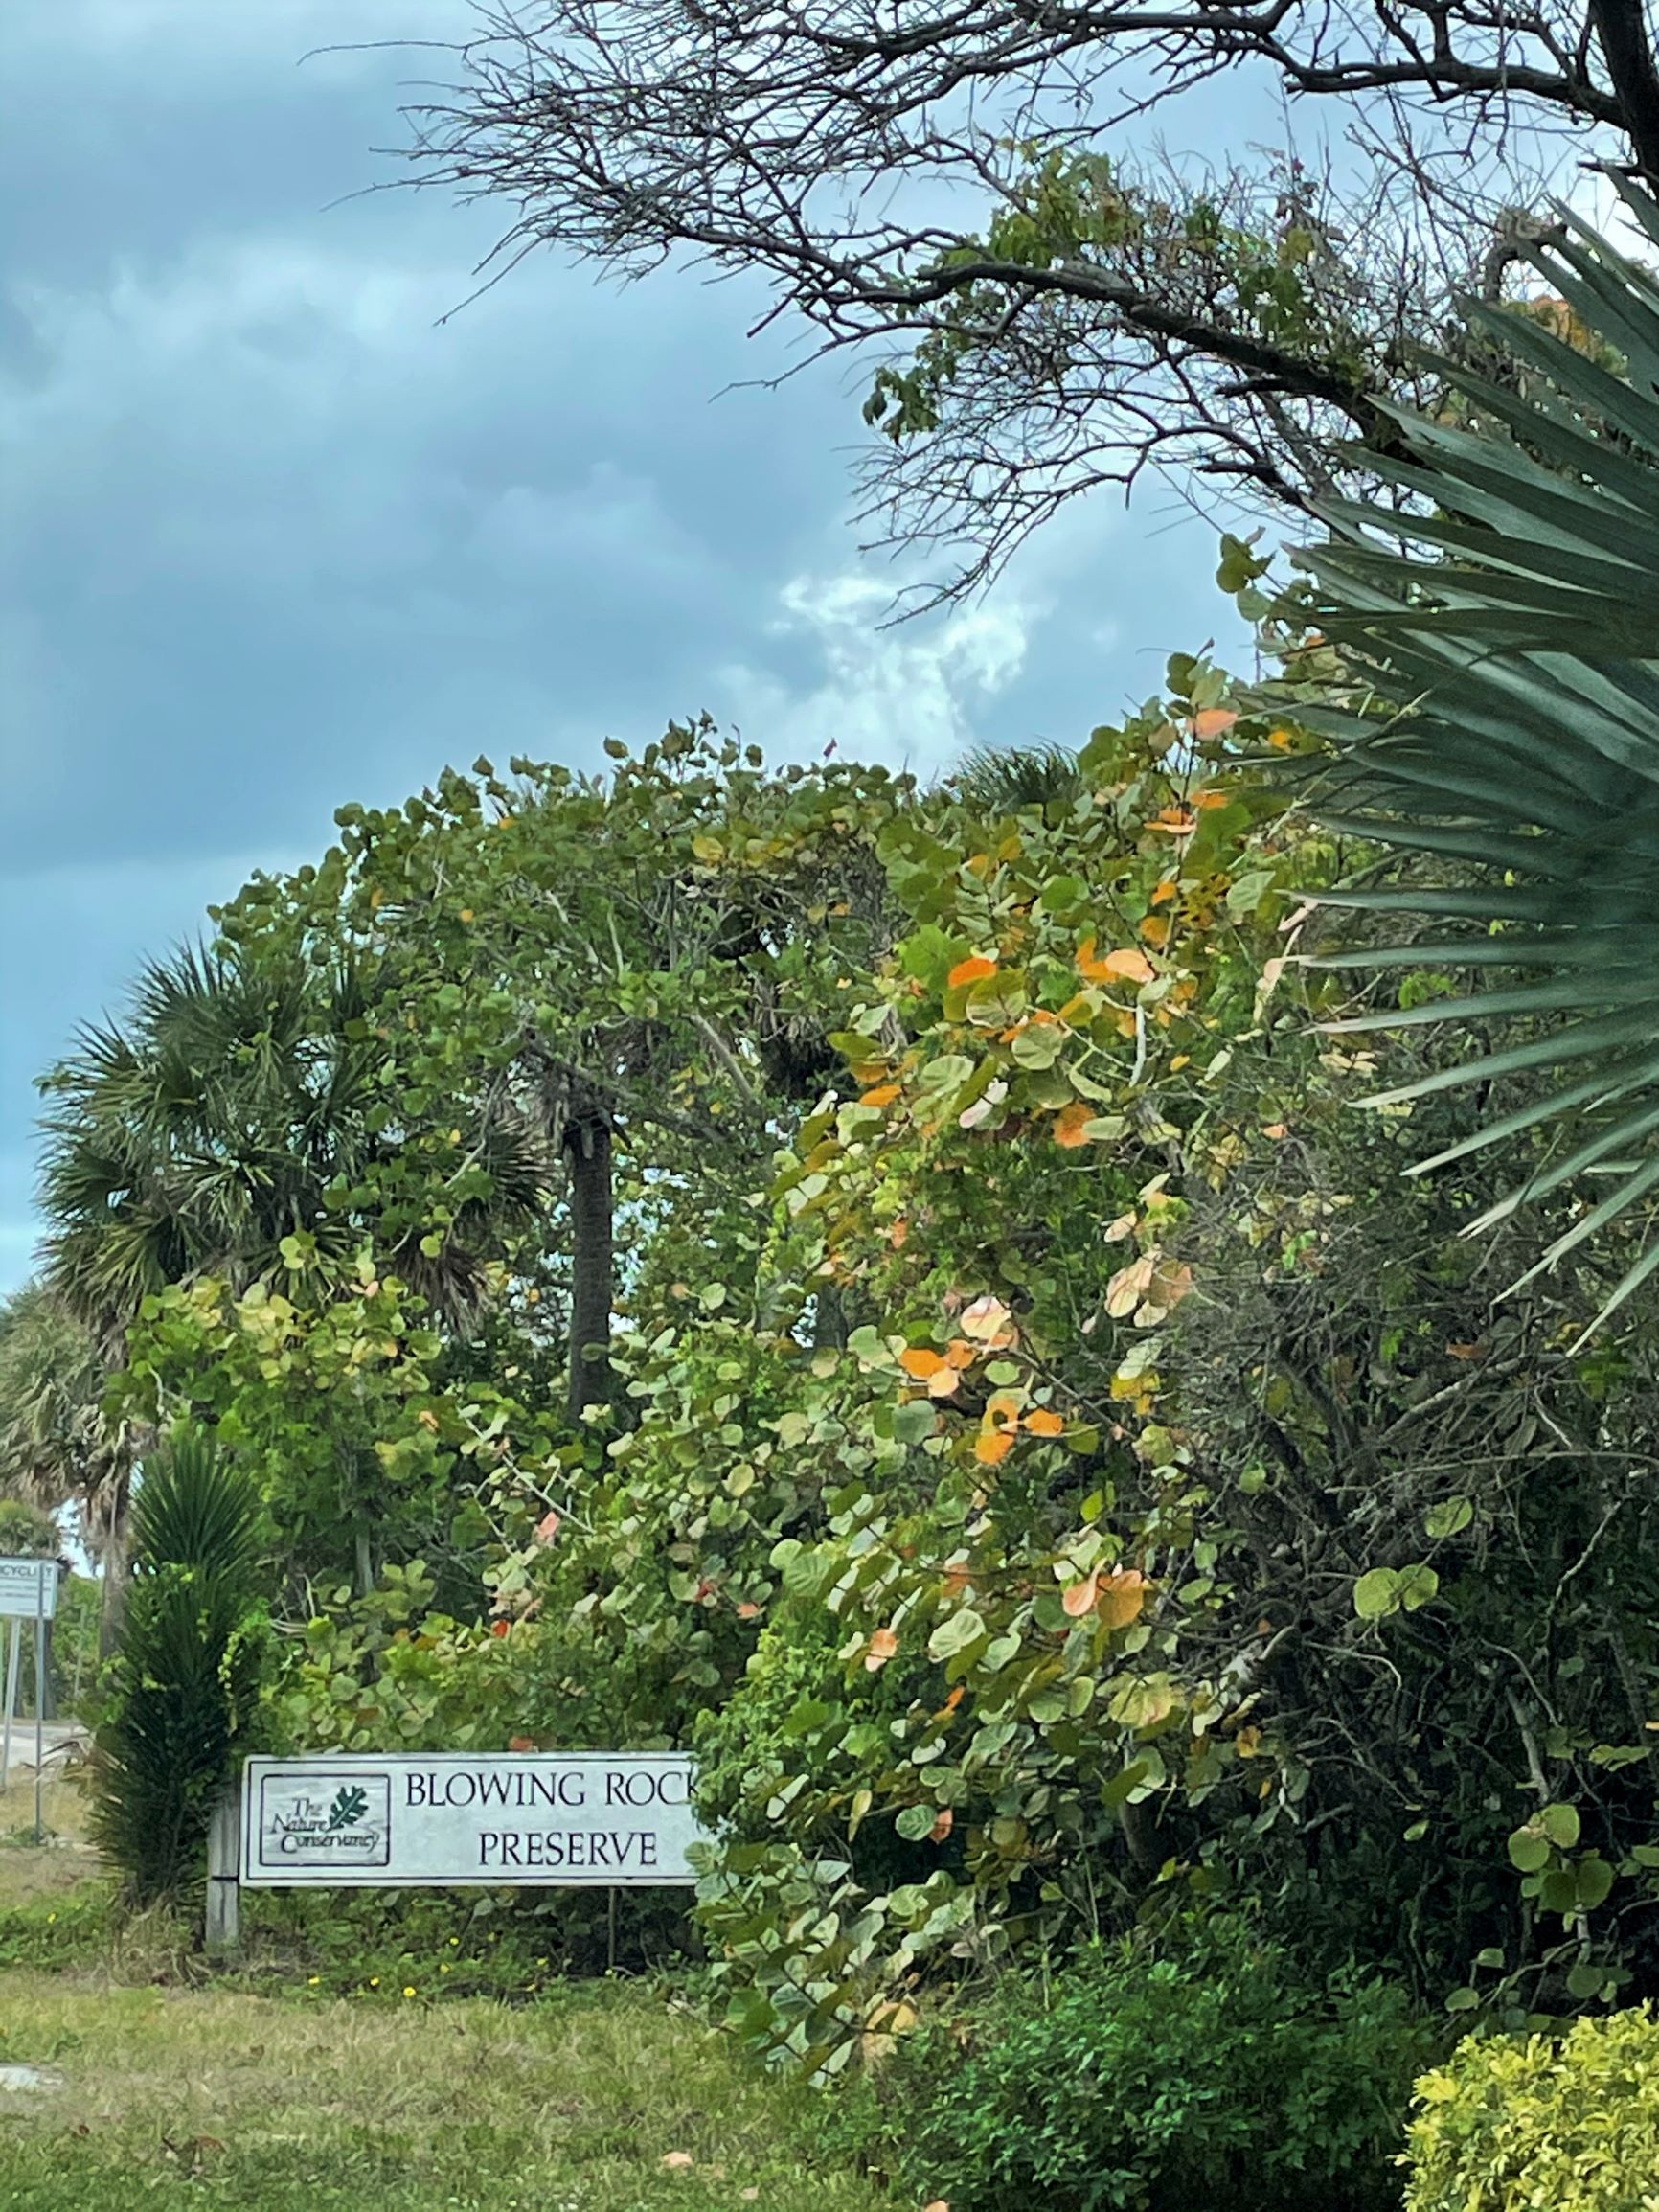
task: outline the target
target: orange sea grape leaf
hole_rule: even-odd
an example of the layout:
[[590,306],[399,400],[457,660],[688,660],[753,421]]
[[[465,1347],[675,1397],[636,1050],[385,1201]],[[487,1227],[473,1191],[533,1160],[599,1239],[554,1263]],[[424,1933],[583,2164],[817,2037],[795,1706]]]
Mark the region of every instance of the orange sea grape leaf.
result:
[[1047,1437],[1057,1437],[1063,1433],[1065,1425],[1063,1416],[1050,1408],[1038,1407],[1027,1413],[1024,1419],[1024,1425],[1032,1434]]
[[1087,1132],[1089,1124],[1097,1118],[1094,1106],[1083,1101],[1073,1101],[1055,1117],[1052,1132],[1056,1143],[1065,1149],[1075,1149],[1087,1145],[1091,1140]]
[[926,1380],[946,1364],[940,1353],[924,1347],[911,1347],[899,1354],[899,1364],[907,1374],[917,1380]]
[[996,974],[996,960],[981,955],[973,955],[956,964],[949,972],[946,983],[952,988],[966,986]]
[[1102,1583],[1099,1596],[1100,1616],[1106,1627],[1113,1630],[1130,1626],[1140,1615],[1146,1604],[1148,1588],[1146,1577],[1137,1569],[1115,1571]]
[[1080,1619],[1094,1608],[1099,1591],[1099,1572],[1068,1586],[1062,1593],[1062,1607],[1067,1618]]
[[864,1657],[865,1671],[876,1672],[898,1653],[898,1644],[897,1632],[890,1627],[884,1627],[874,1631]]

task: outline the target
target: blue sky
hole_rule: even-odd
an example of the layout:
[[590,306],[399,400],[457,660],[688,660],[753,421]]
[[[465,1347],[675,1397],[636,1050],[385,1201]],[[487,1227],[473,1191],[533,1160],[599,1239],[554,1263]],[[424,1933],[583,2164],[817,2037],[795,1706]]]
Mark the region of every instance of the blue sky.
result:
[[347,198],[391,173],[370,149],[396,141],[399,85],[431,63],[391,52],[303,56],[322,43],[461,34],[464,0],[12,0],[0,18],[0,69],[10,110],[0,143],[0,1289],[24,1278],[34,1245],[34,1082],[84,1020],[115,1007],[141,958],[187,935],[251,870],[316,856],[343,802],[398,800],[449,764],[519,752],[596,766],[606,734],[645,741],[670,718],[706,709],[781,757],[839,748],[929,769],[974,741],[1073,738],[1156,687],[1165,655],[1232,629],[1213,584],[1214,535],[1153,489],[1128,516],[1110,499],[1071,510],[983,602],[926,623],[881,630],[893,575],[857,555],[848,465],[861,433],[854,382],[844,367],[808,372],[779,392],[721,389],[782,364],[745,340],[742,290],[670,275],[623,292],[543,258],[450,319],[493,235],[488,214],[397,191]]

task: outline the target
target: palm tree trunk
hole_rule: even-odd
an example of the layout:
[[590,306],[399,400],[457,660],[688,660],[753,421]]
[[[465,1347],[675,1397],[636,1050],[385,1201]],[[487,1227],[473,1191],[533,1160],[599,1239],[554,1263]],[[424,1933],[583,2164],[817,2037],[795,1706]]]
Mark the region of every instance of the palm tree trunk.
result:
[[569,1402],[572,1417],[579,1420],[587,1404],[608,1402],[611,1383],[608,1357],[614,1299],[614,1209],[612,1138],[608,1119],[598,1111],[570,1122],[563,1140],[571,1181],[570,1197],[573,1241],[573,1283],[569,1348]]
[[99,1644],[101,1658],[112,1656],[119,1643],[127,1591],[127,1558],[125,1527],[111,1527],[107,1532],[99,1557],[102,1571]]
[[125,1453],[108,1463],[92,1494],[102,1506],[102,1528],[94,1548],[102,1575],[99,1648],[101,1659],[112,1656],[120,1638],[128,1583],[127,1521],[132,1477],[132,1462]]

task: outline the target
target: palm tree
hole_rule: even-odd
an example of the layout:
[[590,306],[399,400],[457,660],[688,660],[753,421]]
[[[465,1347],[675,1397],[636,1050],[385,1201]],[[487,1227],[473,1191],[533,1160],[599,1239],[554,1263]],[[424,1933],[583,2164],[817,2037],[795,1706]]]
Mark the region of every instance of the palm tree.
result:
[[[387,1132],[375,1074],[385,1051],[376,1030],[378,976],[351,961],[187,948],[144,969],[126,1023],[92,1025],[50,1079],[43,1197],[51,1226],[45,1281],[95,1332],[120,1334],[147,1293],[208,1271],[239,1285],[313,1274],[327,1281],[352,1265],[369,1226],[362,1206],[344,1199],[396,1154],[406,1131]],[[521,1123],[498,1113],[481,1123],[474,1151],[490,1174],[490,1197],[466,1202],[441,1253],[422,1251],[420,1225],[401,1230],[381,1257],[454,1326],[475,1315],[486,1260],[504,1224],[534,1215],[545,1179],[537,1148]]]
[[[50,1076],[42,1195],[50,1225],[42,1289],[80,1328],[102,1385],[125,1361],[126,1331],[147,1295],[206,1274],[241,1288],[260,1280],[307,1303],[355,1288],[355,1265],[364,1244],[421,1296],[450,1332],[468,1332],[481,1314],[487,1268],[505,1236],[539,1214],[548,1178],[535,1134],[506,1106],[479,1114],[471,1147],[488,1193],[460,1202],[441,1249],[430,1249],[420,1219],[390,1220],[377,1196],[381,1170],[396,1182],[401,1148],[424,1133],[383,1096],[384,1023],[391,984],[372,966],[267,946],[182,950],[145,969],[125,1020],[87,1028],[75,1054]],[[97,1494],[93,1537],[105,1564],[106,1636],[123,1602],[127,1478],[134,1450],[126,1439]],[[371,1529],[357,1532],[358,1580],[373,1581]]]
[[132,1471],[138,1440],[128,1425],[110,1420],[102,1406],[109,1371],[93,1332],[43,1284],[28,1285],[0,1306],[0,1494],[50,1513],[71,1504],[78,1510],[81,1540],[100,1567],[103,1587],[102,1643],[108,1649],[113,1640],[124,1584],[125,1539]]
[[[1328,965],[1371,972],[1442,967],[1472,978],[1456,997],[1370,1011],[1338,1028],[1449,1024],[1465,1049],[1385,1102],[1474,1085],[1483,1118],[1475,1131],[1412,1171],[1425,1173],[1489,1145],[1510,1148],[1522,1172],[1477,1228],[1588,1175],[1602,1192],[1540,1257],[1533,1275],[1609,1231],[1635,1239],[1598,1319],[1630,1296],[1659,1265],[1659,1243],[1634,1212],[1659,1191],[1659,284],[1649,270],[1569,216],[1527,255],[1557,296],[1529,312],[1474,303],[1465,309],[1494,374],[1441,364],[1463,420],[1399,416],[1403,459],[1377,464],[1398,488],[1398,509],[1329,505],[1332,541],[1304,557],[1316,581],[1316,625],[1348,660],[1362,698],[1352,710],[1307,716],[1333,743],[1314,803],[1328,823],[1401,863],[1374,871],[1327,901],[1382,918],[1384,943],[1349,947]],[[1623,185],[1625,208],[1649,241],[1659,244],[1659,205]],[[1502,1033],[1469,1048],[1469,1026],[1495,1023]]]

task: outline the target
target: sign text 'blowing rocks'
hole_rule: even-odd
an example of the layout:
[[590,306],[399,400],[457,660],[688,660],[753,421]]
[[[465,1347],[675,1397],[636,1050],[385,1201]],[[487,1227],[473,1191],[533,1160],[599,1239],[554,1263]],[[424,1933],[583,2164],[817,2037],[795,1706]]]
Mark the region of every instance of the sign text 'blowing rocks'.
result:
[[687,1857],[690,1845],[706,1837],[691,1806],[691,1761],[678,1754],[428,1754],[248,1760],[243,1782],[242,1882],[257,1885],[631,1885],[692,1883],[697,1878]]

